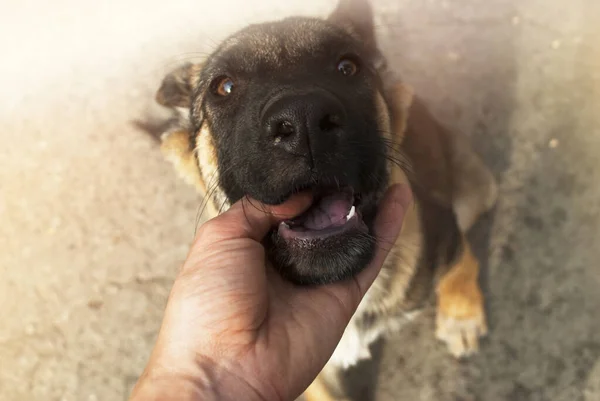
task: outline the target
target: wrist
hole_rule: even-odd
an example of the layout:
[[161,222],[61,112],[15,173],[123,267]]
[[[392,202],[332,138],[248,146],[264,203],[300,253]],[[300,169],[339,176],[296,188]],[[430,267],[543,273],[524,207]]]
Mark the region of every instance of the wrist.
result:
[[204,374],[199,374],[192,376],[185,375],[181,373],[158,371],[149,365],[137,382],[130,397],[130,401],[217,401],[220,397],[217,396],[216,390],[213,382],[209,380]]
[[129,401],[237,401],[241,399],[249,401],[265,401],[264,397],[244,379],[213,363],[204,362],[198,363],[192,374],[168,369],[155,367],[150,364],[139,379],[135,386]]

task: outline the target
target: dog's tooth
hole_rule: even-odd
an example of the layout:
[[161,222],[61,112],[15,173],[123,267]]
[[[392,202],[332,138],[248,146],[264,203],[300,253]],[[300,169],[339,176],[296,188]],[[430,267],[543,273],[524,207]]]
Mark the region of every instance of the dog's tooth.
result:
[[352,206],[347,216],[346,215],[346,220],[348,220],[354,216],[355,214],[355,206]]
[[280,226],[281,226],[287,229],[290,229],[290,226],[285,222],[283,220],[280,224]]

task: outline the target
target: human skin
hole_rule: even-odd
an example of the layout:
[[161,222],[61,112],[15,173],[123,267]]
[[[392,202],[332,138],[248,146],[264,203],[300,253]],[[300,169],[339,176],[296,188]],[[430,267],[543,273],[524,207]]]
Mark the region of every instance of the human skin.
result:
[[304,193],[296,195],[282,205],[270,206],[245,198],[235,204],[226,212],[205,223],[200,229],[184,264],[175,281],[168,300],[161,328],[150,359],[131,396],[130,401],[254,400],[292,401],[306,389],[331,356],[349,321],[380,269],[401,228],[404,215],[412,200],[409,188],[405,185],[394,185],[386,192],[373,228],[379,246],[370,265],[350,280],[322,286],[308,287],[295,285],[281,278],[277,272],[267,266],[262,240],[271,228],[281,221],[298,215],[310,205],[312,195]]

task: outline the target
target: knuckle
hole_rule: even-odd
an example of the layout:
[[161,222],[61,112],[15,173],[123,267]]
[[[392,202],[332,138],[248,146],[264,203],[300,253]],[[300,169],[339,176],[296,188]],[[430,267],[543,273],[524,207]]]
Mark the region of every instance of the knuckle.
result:
[[203,224],[199,229],[197,235],[198,240],[203,242],[208,241],[213,241],[222,238],[223,234],[223,229],[219,223],[212,220]]

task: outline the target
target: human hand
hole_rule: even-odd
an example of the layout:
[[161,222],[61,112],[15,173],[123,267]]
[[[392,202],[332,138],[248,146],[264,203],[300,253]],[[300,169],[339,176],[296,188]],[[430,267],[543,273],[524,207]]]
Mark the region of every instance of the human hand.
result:
[[408,186],[395,185],[390,188],[381,204],[374,228],[379,245],[371,264],[351,280],[317,287],[297,286],[281,278],[277,272],[267,267],[262,240],[271,227],[281,221],[298,215],[310,205],[311,195],[300,194],[279,206],[249,206],[248,199],[237,202],[226,212],[207,222],[201,227],[186,261],[175,281],[168,301],[162,326],[149,362],[134,391],[130,400],[294,400],[311,382],[329,359],[362,298],[376,277],[389,250],[389,244],[394,242],[401,228],[404,214],[412,198]]

